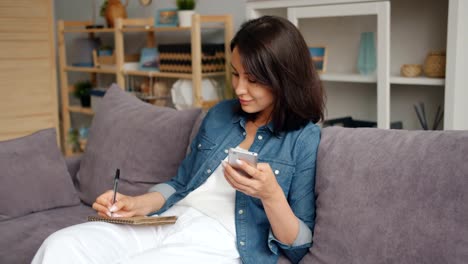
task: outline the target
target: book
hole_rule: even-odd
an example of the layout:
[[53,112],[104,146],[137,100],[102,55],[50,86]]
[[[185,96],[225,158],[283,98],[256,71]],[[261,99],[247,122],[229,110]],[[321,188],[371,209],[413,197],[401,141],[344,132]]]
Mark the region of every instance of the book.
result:
[[140,60],[139,65],[139,69],[142,70],[153,71],[157,71],[159,67],[159,53],[157,48],[143,48],[141,52]]
[[123,217],[112,217],[92,216],[88,216],[88,221],[96,221],[112,223],[116,224],[137,225],[158,225],[173,224],[177,221],[177,216],[145,216]]

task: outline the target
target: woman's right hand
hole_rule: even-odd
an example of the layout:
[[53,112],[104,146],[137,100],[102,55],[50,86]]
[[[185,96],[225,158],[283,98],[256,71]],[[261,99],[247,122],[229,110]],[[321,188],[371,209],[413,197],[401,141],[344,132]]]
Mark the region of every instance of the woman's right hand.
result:
[[147,215],[156,211],[160,209],[164,205],[165,201],[164,197],[160,193],[156,192],[152,192],[137,196],[129,196],[117,193],[116,198],[116,202],[112,205],[114,191],[110,190],[99,196],[93,204],[93,209],[97,211],[100,216],[125,217],[140,216]]
[[110,190],[99,196],[93,204],[93,209],[97,211],[98,215],[102,216],[123,217],[129,217],[133,216],[138,215],[136,204],[136,198],[131,196],[127,196],[119,193],[117,193],[116,198],[116,203],[112,204],[114,192]]

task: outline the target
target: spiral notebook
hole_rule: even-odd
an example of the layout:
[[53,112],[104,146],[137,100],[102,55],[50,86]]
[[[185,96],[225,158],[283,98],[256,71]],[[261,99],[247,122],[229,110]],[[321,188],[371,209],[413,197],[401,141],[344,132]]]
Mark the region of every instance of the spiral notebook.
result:
[[146,216],[122,217],[112,217],[92,216],[88,216],[88,221],[96,221],[112,223],[116,224],[137,225],[160,225],[173,224],[177,221],[177,216],[154,216],[150,217]]

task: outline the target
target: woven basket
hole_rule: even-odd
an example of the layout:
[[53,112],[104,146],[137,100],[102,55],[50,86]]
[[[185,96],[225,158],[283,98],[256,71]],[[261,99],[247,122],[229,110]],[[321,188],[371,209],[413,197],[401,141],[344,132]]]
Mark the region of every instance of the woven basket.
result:
[[424,72],[426,76],[431,77],[441,78],[445,77],[446,59],[446,55],[445,51],[431,51],[433,52],[429,52],[426,58],[424,65]]
[[403,64],[400,70],[401,75],[405,77],[416,77],[421,75],[422,71],[422,65],[418,64]]

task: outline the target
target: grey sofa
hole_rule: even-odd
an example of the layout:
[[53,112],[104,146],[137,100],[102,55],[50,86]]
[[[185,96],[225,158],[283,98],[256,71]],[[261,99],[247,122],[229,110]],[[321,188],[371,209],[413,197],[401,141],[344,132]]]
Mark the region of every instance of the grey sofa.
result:
[[[320,263],[468,263],[468,132],[439,131],[435,132],[365,129],[353,129],[330,127],[322,130],[322,137],[318,152],[316,180],[316,223],[314,231],[313,245],[301,263]],[[0,221],[0,263],[28,263],[44,239],[53,232],[67,226],[84,222],[87,216],[94,213],[88,203],[100,190],[89,191],[88,185],[80,182],[86,180],[83,171],[89,165],[104,167],[117,158],[102,154],[111,152],[105,147],[126,148],[130,153],[136,144],[133,138],[112,139],[113,144],[103,146],[97,129],[98,123],[107,122],[104,118],[109,118],[110,112],[100,117],[99,112],[94,119],[90,133],[89,146],[84,156],[66,159],[67,168],[81,201],[76,205],[50,209]],[[190,139],[196,132],[200,118],[198,111],[190,114],[190,125],[184,126],[173,124],[184,136],[179,155],[163,162],[176,168],[185,153]],[[114,129],[105,135],[111,138],[126,133],[134,133],[135,125],[124,125],[128,130],[119,127],[118,121],[112,120]],[[145,155],[135,155],[133,160],[126,165],[121,161],[124,167],[131,168],[132,164],[154,159],[154,156],[145,157],[149,152],[144,150]],[[154,128],[153,135],[160,135],[160,142],[173,140],[169,133],[161,133],[160,124]],[[119,117],[128,118],[136,113],[122,112],[112,109]],[[175,116],[175,112],[159,109],[154,115],[168,114]],[[154,141],[150,144],[159,144],[153,151],[164,151],[163,144]],[[155,176],[153,183],[166,180]],[[110,182],[112,175],[109,173],[104,185]],[[287,259],[281,257],[279,263],[288,263]],[[103,98],[114,105],[116,100]],[[115,91],[115,99],[123,96]],[[148,142],[149,138],[136,138]],[[129,192],[142,192],[146,186],[142,186],[142,190]],[[101,183],[95,181],[93,188]]]

